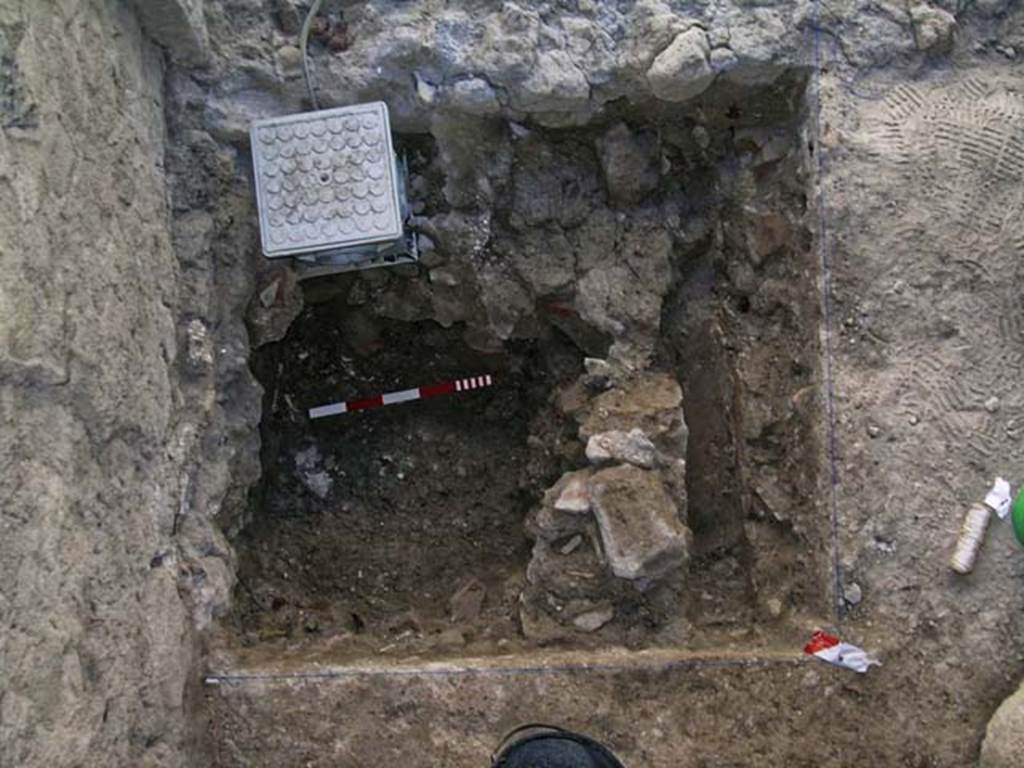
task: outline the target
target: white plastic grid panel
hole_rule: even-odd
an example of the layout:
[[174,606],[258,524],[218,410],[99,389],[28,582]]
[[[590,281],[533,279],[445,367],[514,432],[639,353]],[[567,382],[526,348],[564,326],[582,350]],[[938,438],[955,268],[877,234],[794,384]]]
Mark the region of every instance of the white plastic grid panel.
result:
[[262,246],[266,257],[279,257],[395,240],[403,235],[395,165],[387,107],[382,101],[258,121],[250,128]]

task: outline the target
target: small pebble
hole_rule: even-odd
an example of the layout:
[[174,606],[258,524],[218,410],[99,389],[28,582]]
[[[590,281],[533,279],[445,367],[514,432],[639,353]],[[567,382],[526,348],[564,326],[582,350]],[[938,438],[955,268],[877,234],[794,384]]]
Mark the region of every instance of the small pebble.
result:
[[579,547],[582,542],[582,536],[578,534],[574,536],[564,545],[559,550],[562,555],[568,555],[575,551]]
[[300,75],[302,71],[302,54],[298,47],[291,45],[286,45],[279,49],[277,53],[277,60],[281,73],[286,77],[296,77]]
[[997,397],[993,396],[988,399],[984,404],[985,410],[990,413],[994,413],[998,411],[1000,407],[1000,401]]
[[437,92],[437,86],[420,77],[418,73],[414,73],[414,79],[416,87],[416,92],[420,101],[425,104],[431,104],[435,101]]
[[710,137],[706,129],[702,126],[697,125],[692,129],[692,136],[694,140],[701,149],[706,149],[710,144]]
[[880,427],[874,424],[869,424],[867,427],[867,431],[868,435],[872,438],[876,438],[880,435],[881,431]]
[[270,308],[276,301],[279,290],[280,280],[278,279],[273,281],[259,292],[260,303],[266,308]]
[[856,582],[852,582],[844,588],[844,599],[850,606],[855,606],[861,603],[863,598],[862,588]]
[[914,426],[918,424],[920,420],[918,416],[915,414],[909,417],[909,421],[910,425]]
[[614,617],[615,613],[613,608],[609,606],[604,606],[591,611],[586,612],[577,616],[573,620],[574,626],[579,630],[587,633],[594,632],[610,622]]

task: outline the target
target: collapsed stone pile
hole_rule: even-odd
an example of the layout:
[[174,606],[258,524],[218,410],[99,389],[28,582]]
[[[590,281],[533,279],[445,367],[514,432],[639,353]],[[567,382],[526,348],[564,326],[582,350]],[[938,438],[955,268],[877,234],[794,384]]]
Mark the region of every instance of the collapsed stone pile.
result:
[[[677,382],[668,374],[645,371],[616,382],[590,372],[561,393],[560,406],[576,420],[589,466],[565,473],[545,494],[542,505],[530,514],[526,525],[534,542],[521,609],[522,626],[526,635],[538,639],[557,637],[562,625],[581,632],[594,632],[613,620],[622,602],[665,584],[678,583],[690,552],[692,536],[686,525],[685,456],[687,432],[681,407],[683,394]],[[589,360],[591,371],[608,365],[603,361]]]

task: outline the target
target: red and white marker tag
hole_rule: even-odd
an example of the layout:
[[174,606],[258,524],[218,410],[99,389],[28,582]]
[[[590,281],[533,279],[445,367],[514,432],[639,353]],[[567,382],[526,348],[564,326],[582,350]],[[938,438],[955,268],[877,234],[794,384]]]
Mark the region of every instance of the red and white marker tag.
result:
[[810,641],[804,646],[804,652],[828,663],[856,671],[865,674],[871,665],[881,665],[878,661],[872,658],[862,649],[856,646],[842,642],[836,637],[818,630],[813,635]]
[[394,404],[472,390],[490,386],[494,383],[491,375],[480,375],[427,386],[376,395],[371,397],[347,401],[316,407],[309,410],[309,417],[313,419]]

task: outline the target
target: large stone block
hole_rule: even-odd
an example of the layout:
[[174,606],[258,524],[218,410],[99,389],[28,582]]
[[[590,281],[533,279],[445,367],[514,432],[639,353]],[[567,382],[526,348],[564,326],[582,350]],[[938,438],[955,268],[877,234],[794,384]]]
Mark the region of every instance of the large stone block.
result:
[[682,410],[682,391],[677,381],[669,373],[649,372],[635,378],[594,398],[590,406],[580,418],[580,437],[585,438],[612,430],[627,431],[638,428],[656,443],[663,443],[679,455],[685,455],[687,432]]
[[590,480],[593,510],[598,523],[606,558],[614,575],[629,580],[660,578],[681,567],[688,557],[691,537],[689,529],[680,521],[676,507],[656,473],[626,465],[598,471]]
[[652,91],[659,99],[675,102],[683,102],[700,95],[710,86],[715,76],[709,60],[710,48],[706,32],[702,29],[694,27],[678,35],[669,46],[656,57],[646,76]]
[[188,64],[199,64],[205,62],[209,55],[209,38],[204,15],[205,0],[136,0],[136,6],[139,17],[145,30],[154,40],[168,51],[173,58]]

